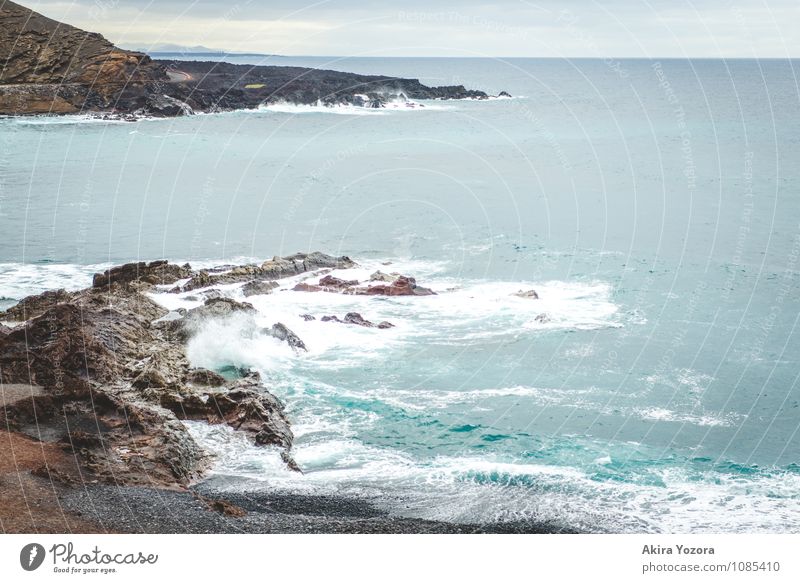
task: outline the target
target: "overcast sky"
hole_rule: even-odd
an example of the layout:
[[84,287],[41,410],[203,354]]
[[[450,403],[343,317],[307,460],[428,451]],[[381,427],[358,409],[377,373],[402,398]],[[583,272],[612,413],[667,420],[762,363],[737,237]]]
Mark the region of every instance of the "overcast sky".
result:
[[101,34],[120,45],[145,48],[164,43],[242,51],[295,55],[493,56],[598,57],[800,57],[800,0],[496,0],[488,2],[469,0],[334,0],[315,2],[273,0],[17,0],[23,4],[46,15]]

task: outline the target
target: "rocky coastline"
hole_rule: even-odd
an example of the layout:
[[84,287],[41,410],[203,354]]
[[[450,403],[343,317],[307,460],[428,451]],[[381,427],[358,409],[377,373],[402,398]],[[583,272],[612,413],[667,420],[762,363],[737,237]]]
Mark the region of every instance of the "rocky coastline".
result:
[[238,65],[222,62],[179,60],[155,60],[144,54],[120,49],[98,34],[84,31],[48,18],[14,2],[6,1],[0,5],[0,115],[43,115],[83,114],[131,121],[143,117],[169,117],[249,109],[277,103],[308,105],[382,108],[391,102],[409,103],[413,100],[449,99],[486,99],[491,97],[482,91],[467,89],[463,86],[428,87],[418,80],[296,67]]
[[[300,276],[302,283],[281,293],[327,293],[422,296],[435,294],[405,274],[374,272],[368,281],[336,280],[329,272],[357,267],[353,260],[317,252],[272,259],[259,264],[223,266],[203,271],[165,261],[129,263],[95,275],[91,287],[78,291],[53,290],[25,298],[0,315],[0,424],[14,459],[0,460],[0,499],[12,496],[7,484],[14,484],[22,493],[41,492],[53,498],[40,508],[57,507],[68,529],[79,531],[171,532],[176,520],[153,510],[160,505],[180,514],[181,532],[549,532],[547,525],[457,525],[391,517],[368,502],[316,496],[294,497],[231,487],[239,478],[206,478],[214,456],[196,443],[183,422],[188,420],[227,425],[244,434],[257,446],[277,449],[289,470],[303,472],[292,456],[293,433],[283,405],[254,370],[237,370],[232,374],[192,367],[186,353],[186,343],[210,321],[253,314],[252,305],[229,298],[213,286],[237,284],[260,295],[271,294],[280,279]],[[195,294],[202,304],[190,310],[169,311],[150,297],[151,292]],[[307,349],[302,339],[280,321],[253,331],[287,343],[298,355]],[[303,318],[343,325],[390,328],[390,322],[373,323],[354,312],[341,316],[326,314],[301,314]],[[29,522],[21,521],[17,531],[60,531],[66,528],[31,516]],[[123,516],[116,510],[122,505],[131,513]],[[27,464],[21,464],[23,452],[29,452]]]

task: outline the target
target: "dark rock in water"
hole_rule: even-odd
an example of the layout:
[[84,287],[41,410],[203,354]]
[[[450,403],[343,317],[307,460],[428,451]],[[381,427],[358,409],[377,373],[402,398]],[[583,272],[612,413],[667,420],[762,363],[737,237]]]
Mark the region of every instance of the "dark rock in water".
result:
[[36,317],[57,304],[68,301],[72,295],[63,289],[47,291],[41,294],[27,297],[9,309],[4,313],[0,313],[0,318],[16,321],[24,321]]
[[437,295],[432,290],[417,285],[416,281],[413,277],[399,276],[396,280],[389,284],[382,284],[370,286],[364,290],[360,290],[356,293],[370,295],[403,296],[420,296]]
[[300,350],[307,351],[307,348],[303,341],[293,332],[282,323],[275,323],[271,329],[265,329],[263,333],[288,343],[296,352]]
[[387,282],[366,287],[359,287],[360,282],[356,280],[344,280],[328,275],[319,280],[318,284],[298,283],[292,291],[315,292],[320,291],[359,295],[411,296],[437,295],[432,290],[417,285],[415,278],[399,275],[388,276],[379,272],[372,275],[378,279],[374,280]]
[[371,322],[365,319],[358,313],[354,312],[350,312],[345,315],[344,321],[345,323],[357,325],[367,327],[374,327],[375,325]]
[[303,314],[299,317],[303,318],[304,321],[312,321],[316,320],[316,317],[310,314]]
[[190,275],[191,270],[188,265],[180,266],[168,263],[165,259],[148,263],[143,262],[131,263],[111,268],[103,273],[94,275],[93,288],[102,288],[117,284],[121,285],[136,282],[142,282],[148,284],[171,284]]
[[192,274],[190,281],[183,286],[174,288],[172,292],[179,293],[220,284],[229,284],[245,282],[268,281],[290,277],[307,272],[325,268],[347,269],[357,266],[349,257],[335,257],[317,252],[307,254],[297,254],[283,258],[276,257],[259,265],[253,264],[233,267],[223,272],[202,271]]
[[377,324],[363,318],[361,314],[354,312],[350,312],[345,315],[344,319],[341,319],[334,315],[332,316],[323,316],[320,321],[327,322],[332,322],[356,325],[364,327],[386,329],[394,327],[394,325],[388,322],[384,321]]
[[498,95],[498,97],[512,98],[510,97],[512,97],[509,93],[505,91],[501,91]]
[[309,284],[302,282],[296,285],[292,291],[304,291],[308,292],[329,291],[347,293],[355,286],[360,283],[356,280],[344,280],[328,275],[319,280],[318,284]]
[[511,295],[522,298],[535,299],[539,299],[538,293],[534,290],[529,290],[525,291],[521,290]]
[[278,288],[279,284],[274,281],[250,281],[242,287],[242,291],[245,297],[248,297],[254,295],[264,295],[272,293],[273,289]]
[[398,273],[387,274],[379,270],[370,275],[370,281],[380,281],[390,283],[394,282],[402,275]]
[[198,385],[214,387],[219,387],[225,384],[226,380],[222,375],[210,370],[202,368],[196,368],[189,371],[186,381]]
[[538,315],[534,318],[535,322],[540,323],[549,323],[553,320],[551,318],[548,314],[544,313],[543,313]]

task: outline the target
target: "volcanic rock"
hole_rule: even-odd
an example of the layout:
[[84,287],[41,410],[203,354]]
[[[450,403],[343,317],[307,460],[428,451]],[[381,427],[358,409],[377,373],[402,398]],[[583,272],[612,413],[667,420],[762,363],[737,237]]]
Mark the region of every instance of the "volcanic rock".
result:
[[248,297],[254,295],[262,295],[271,294],[274,289],[279,287],[278,283],[274,281],[259,281],[255,280],[247,283],[242,287],[242,291],[245,297]]
[[304,343],[298,336],[282,323],[276,323],[269,329],[264,329],[263,332],[265,334],[286,342],[296,352],[301,351],[307,351],[307,347]]
[[377,324],[363,318],[361,314],[354,312],[350,312],[345,315],[344,319],[339,319],[338,316],[323,316],[320,321],[327,322],[332,322],[356,325],[364,327],[386,329],[394,327],[394,325],[387,321],[383,321]]

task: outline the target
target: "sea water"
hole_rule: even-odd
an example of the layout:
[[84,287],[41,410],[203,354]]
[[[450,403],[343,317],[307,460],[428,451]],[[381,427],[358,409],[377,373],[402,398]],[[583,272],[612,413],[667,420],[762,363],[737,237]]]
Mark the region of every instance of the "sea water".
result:
[[[245,437],[225,427],[189,424],[194,436],[218,455],[215,474],[251,478],[249,488],[365,497],[396,515],[465,522],[532,521],[589,531],[736,532],[800,532],[800,333],[800,108],[796,61],[449,59],[319,59],[268,58],[269,64],[306,65],[357,72],[418,77],[425,83],[510,92],[512,99],[398,104],[385,110],[276,106],[253,111],[129,123],[91,120],[85,117],[0,119],[0,308],[45,289],[85,287],[94,272],[119,262],[165,258],[201,266],[251,261],[312,249],[351,256],[361,267],[335,275],[368,277],[375,269],[411,275],[438,296],[389,298],[295,293],[289,280],[271,295],[250,297],[262,325],[284,322],[305,341],[309,353],[297,355],[275,339],[249,336],[247,322],[210,323],[187,347],[194,365],[215,368],[252,366],[287,406],[303,476],[286,470],[275,451],[251,446]],[[318,320],[352,311],[396,327],[380,331]],[[196,306],[190,295],[154,294],[155,299],[170,308]],[[242,300],[241,286],[224,286],[223,293]],[[535,288],[538,300],[513,295]]]

